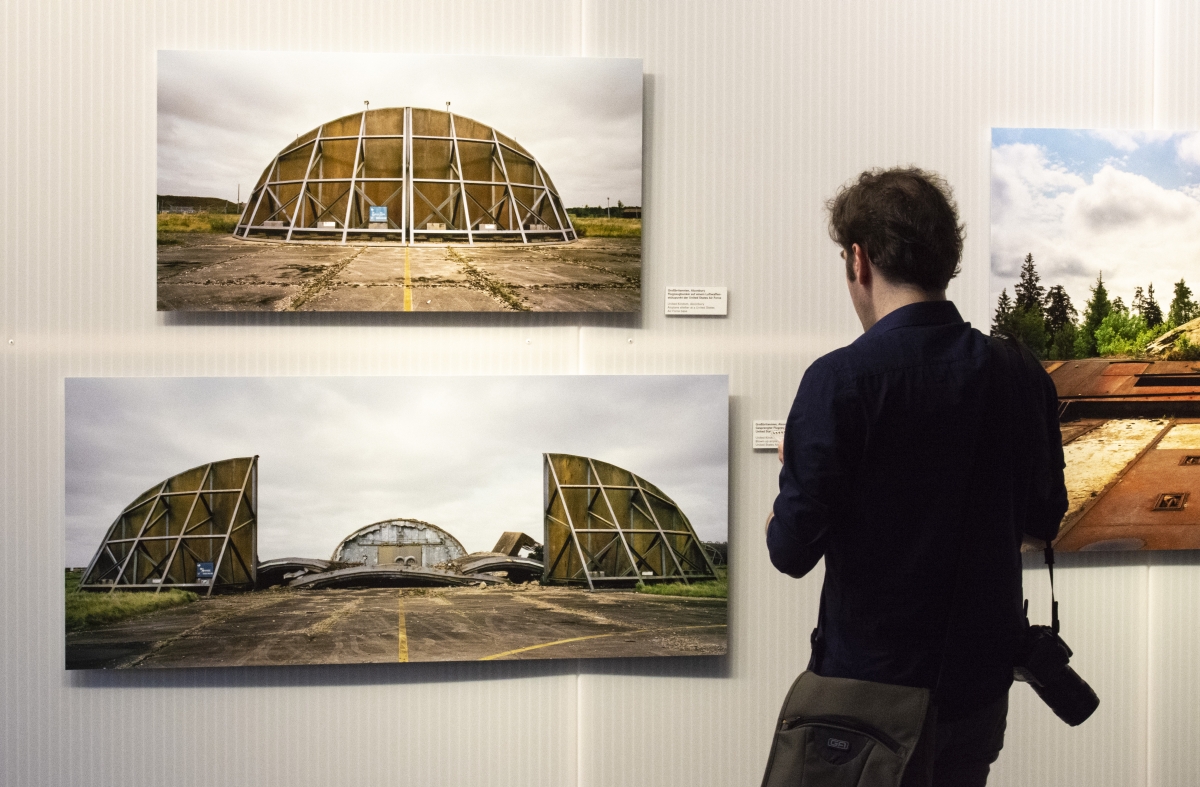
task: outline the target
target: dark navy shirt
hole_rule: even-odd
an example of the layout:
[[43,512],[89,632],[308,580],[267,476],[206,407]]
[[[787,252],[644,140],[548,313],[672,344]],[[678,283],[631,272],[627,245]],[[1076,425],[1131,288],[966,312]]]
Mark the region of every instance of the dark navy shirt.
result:
[[825,557],[820,629],[810,666],[817,674],[939,689],[935,697],[943,718],[952,719],[997,699],[1011,686],[1014,643],[1023,627],[1020,546],[1023,534],[1052,539],[1067,506],[1055,388],[1037,360],[1013,343],[987,337],[963,321],[951,301],[914,303],[889,313],[850,345],[819,358],[806,371],[787,421],[780,486],[767,539],[771,560],[780,571],[800,578]]

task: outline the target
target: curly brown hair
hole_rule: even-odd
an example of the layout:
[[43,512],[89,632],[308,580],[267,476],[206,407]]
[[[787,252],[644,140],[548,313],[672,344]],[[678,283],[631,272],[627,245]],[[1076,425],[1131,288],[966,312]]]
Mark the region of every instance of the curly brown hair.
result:
[[914,285],[928,292],[941,292],[959,272],[965,231],[959,219],[951,188],[941,175],[914,167],[866,170],[853,182],[844,186],[827,203],[830,237],[846,251],[848,279],[854,280],[852,246],[858,243],[873,264],[888,281]]

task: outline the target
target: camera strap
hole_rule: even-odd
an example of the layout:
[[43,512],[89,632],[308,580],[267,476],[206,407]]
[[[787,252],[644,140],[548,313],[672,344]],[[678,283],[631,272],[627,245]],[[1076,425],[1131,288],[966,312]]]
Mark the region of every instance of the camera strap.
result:
[[1047,542],[1044,552],[1045,563],[1048,569],[1049,575],[1052,605],[1052,630],[1057,636],[1060,628],[1058,612],[1058,603],[1056,600],[1054,592],[1054,553],[1050,542]]

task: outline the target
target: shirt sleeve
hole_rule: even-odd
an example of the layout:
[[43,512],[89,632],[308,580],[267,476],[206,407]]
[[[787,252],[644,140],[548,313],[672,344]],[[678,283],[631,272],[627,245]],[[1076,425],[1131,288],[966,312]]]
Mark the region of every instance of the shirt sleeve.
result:
[[851,491],[852,472],[861,454],[863,414],[856,400],[825,359],[819,359],[805,373],[787,421],[784,440],[784,459],[779,478],[779,493],[773,505],[773,518],[767,530],[767,544],[772,564],[782,572],[797,578],[807,574],[824,555],[831,528],[835,527],[839,511],[845,512],[846,497]]
[[1044,450],[1045,464],[1037,470],[1033,486],[1033,496],[1025,529],[1027,534],[1048,542],[1056,538],[1062,518],[1068,507],[1068,499],[1064,475],[1065,462],[1058,413],[1058,399],[1055,384],[1039,363],[1035,367],[1043,404],[1042,412],[1043,420],[1041,425],[1045,446]]

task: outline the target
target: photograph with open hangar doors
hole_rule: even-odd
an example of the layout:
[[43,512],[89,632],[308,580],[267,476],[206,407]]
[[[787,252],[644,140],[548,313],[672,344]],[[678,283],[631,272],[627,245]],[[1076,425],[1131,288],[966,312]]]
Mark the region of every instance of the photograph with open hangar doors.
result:
[[719,655],[727,651],[728,382],[725,376],[576,376],[301,378],[67,378],[66,383],[66,667],[81,669]]
[[991,332],[1016,336],[1041,358],[1058,391],[1069,503],[1055,546],[1059,551],[1106,551],[1200,549],[1200,305],[1200,155],[1200,132],[1066,129],[998,129],[992,131],[991,293],[995,310]]
[[161,50],[157,57],[157,302],[159,311],[494,311],[635,312],[640,310],[642,169],[642,63],[638,59],[395,55],[389,54]]

